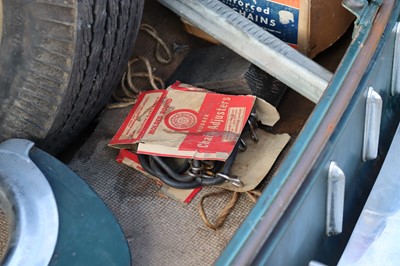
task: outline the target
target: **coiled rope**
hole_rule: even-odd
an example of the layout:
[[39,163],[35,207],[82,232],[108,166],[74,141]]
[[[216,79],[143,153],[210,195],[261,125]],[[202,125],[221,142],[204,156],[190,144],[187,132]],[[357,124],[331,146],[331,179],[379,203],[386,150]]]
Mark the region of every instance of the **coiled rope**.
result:
[[[135,80],[139,78],[147,78],[153,90],[165,89],[165,85],[162,79],[154,75],[152,66],[148,58],[142,56],[138,56],[129,60],[127,68],[122,77],[120,85],[121,91],[114,90],[113,97],[116,102],[107,105],[108,109],[124,108],[132,105],[136,102],[138,94],[147,89],[139,88],[135,85]],[[173,58],[172,54],[165,42],[158,34],[156,30],[151,26],[147,24],[142,24],[139,29],[139,30],[147,33],[157,42],[154,54],[156,60],[162,64],[169,64]],[[144,64],[146,71],[140,71],[138,72],[134,71],[134,66],[141,62]]]

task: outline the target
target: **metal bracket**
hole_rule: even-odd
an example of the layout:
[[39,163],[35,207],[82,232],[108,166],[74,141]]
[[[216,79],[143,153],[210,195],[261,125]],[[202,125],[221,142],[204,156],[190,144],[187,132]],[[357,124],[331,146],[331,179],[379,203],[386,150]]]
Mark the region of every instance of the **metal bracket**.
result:
[[236,176],[229,176],[225,174],[219,173],[218,174],[217,172],[216,177],[221,177],[229,182],[233,185],[238,188],[242,188],[244,185],[242,181]]
[[345,175],[341,168],[337,164],[336,162],[332,161],[329,166],[328,177],[327,207],[326,220],[326,235],[329,236],[340,234],[342,232],[343,216],[344,207],[345,185]]
[[357,19],[355,23],[357,25],[360,20],[361,17],[368,5],[368,1],[366,0],[343,0],[342,5],[344,7],[352,13],[357,17]]
[[382,5],[383,0],[342,0],[342,6],[348,10],[357,17],[354,23],[353,38],[358,35],[358,32],[362,29],[369,31],[371,26],[371,24],[374,20],[376,16],[380,6]]
[[394,27],[395,37],[394,52],[394,56],[392,74],[392,83],[391,92],[393,96],[399,94],[400,94],[400,24],[398,21]]
[[218,40],[226,46],[252,63],[315,103],[318,102],[321,96],[325,90],[332,77],[332,73],[310,59],[300,53],[270,33],[264,30],[218,0],[157,0],[162,4],[197,27],[206,32]]
[[378,153],[379,140],[381,119],[382,115],[382,99],[380,95],[372,88],[374,87],[369,87],[367,94],[366,105],[366,109],[364,129],[364,135],[363,146],[362,159],[363,161],[372,160],[376,158]]

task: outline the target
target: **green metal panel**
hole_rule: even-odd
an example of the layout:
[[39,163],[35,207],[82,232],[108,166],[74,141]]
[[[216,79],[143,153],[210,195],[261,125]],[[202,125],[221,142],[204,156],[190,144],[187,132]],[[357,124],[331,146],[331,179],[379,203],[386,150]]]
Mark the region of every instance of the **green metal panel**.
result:
[[110,266],[115,265],[122,266],[131,264],[130,252],[124,235],[117,221],[106,205],[92,189],[78,176],[67,167],[53,157],[37,148],[33,148],[30,153],[31,160],[36,164],[46,177],[52,188],[55,196],[58,208],[60,221],[59,233],[56,247],[51,261],[49,265],[56,266],[89,265],[99,265]]
[[[256,265],[307,265],[310,260],[317,260],[332,265],[336,263],[341,251],[344,247],[363,205],[362,198],[366,198],[382,162],[400,116],[399,97],[389,96],[394,40],[392,34],[392,29],[399,16],[400,4],[396,1],[390,10],[391,14],[388,21],[384,21],[381,11],[386,10],[391,1],[384,2],[385,7],[380,6],[381,1],[371,1],[359,21],[358,28],[346,54],[325,93],[312,113],[305,126],[279,170],[233,238],[217,261],[216,265],[246,265],[252,263]],[[331,160],[338,161],[346,175],[346,186],[344,218],[344,231],[340,236],[329,237],[325,236],[327,169]],[[362,143],[362,134],[365,116],[365,99],[366,91],[369,86],[373,86],[383,98],[384,106],[381,129],[381,137],[378,159],[363,163],[361,159]],[[372,40],[376,41],[373,53],[365,47]],[[382,35],[377,35],[377,28],[384,29]]]

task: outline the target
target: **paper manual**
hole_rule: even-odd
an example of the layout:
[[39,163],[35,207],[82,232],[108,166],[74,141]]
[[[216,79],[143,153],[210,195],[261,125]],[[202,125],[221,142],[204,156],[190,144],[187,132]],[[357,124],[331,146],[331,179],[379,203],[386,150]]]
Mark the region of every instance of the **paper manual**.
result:
[[157,90],[145,92],[139,95],[138,100],[121,127],[108,145],[119,148],[133,148],[137,154],[147,154],[161,156],[215,160],[227,160],[240,136],[257,98],[250,95],[227,95],[210,92],[203,89],[195,88],[177,82],[165,90]]
[[[272,126],[279,120],[279,113],[272,105],[261,99],[250,96],[238,96],[218,94],[199,88],[177,82],[166,90],[145,92],[140,95],[138,100],[120,128],[109,144],[111,147],[132,149],[137,153],[155,154],[160,156],[208,159],[224,160],[229,156],[243,129],[252,108],[255,107],[260,122],[265,125]],[[238,188],[229,183],[225,183],[220,186],[238,192],[248,191],[254,189],[268,173],[279,154],[291,138],[286,134],[275,135],[259,130],[258,133],[260,141],[256,144],[246,136],[247,150],[238,154],[232,169],[232,175],[239,175],[244,184],[244,188]],[[162,183],[161,189],[164,194],[171,198],[187,203],[198,193],[200,189],[184,190],[174,189]],[[126,150],[121,150],[116,160],[128,165],[157,181],[141,167],[136,154]],[[249,160],[249,158],[257,158],[257,160]]]

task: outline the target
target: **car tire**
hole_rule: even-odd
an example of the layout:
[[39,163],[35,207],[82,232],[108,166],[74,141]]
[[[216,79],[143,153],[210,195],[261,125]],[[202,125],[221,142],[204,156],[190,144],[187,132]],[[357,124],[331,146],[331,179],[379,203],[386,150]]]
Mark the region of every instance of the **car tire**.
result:
[[52,153],[58,152],[82,131],[108,101],[112,91],[117,85],[131,54],[140,23],[144,0],[89,0],[85,1],[71,0],[0,0],[0,142],[10,138],[26,138],[37,142],[38,146]]

